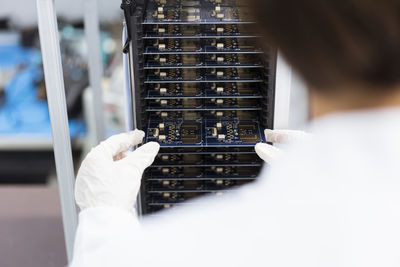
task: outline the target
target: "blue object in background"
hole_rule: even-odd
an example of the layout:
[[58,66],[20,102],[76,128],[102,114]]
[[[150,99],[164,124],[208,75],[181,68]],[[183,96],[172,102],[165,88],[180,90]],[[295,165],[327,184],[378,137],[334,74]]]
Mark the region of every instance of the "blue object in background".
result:
[[[23,65],[23,69],[18,72],[5,87],[5,94],[6,100],[4,105],[0,107],[0,139],[2,135],[23,135],[29,138],[29,135],[34,136],[40,135],[42,137],[51,137],[51,127],[47,102],[37,98],[37,89],[34,82],[40,77],[42,71],[41,66],[41,55],[39,50],[31,48],[25,48],[18,45],[9,45],[7,46],[0,46],[0,69],[15,68]],[[69,125],[71,138],[81,137],[87,132],[83,120],[79,119],[69,120]]]

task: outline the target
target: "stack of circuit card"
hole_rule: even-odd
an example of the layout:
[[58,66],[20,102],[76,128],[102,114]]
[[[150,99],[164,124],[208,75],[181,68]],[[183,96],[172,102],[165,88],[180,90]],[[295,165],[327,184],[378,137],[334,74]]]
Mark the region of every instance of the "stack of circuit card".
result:
[[208,193],[220,194],[254,180],[259,173],[262,163],[254,151],[254,144],[264,141],[263,129],[273,127],[273,113],[276,52],[271,48],[263,43],[263,39],[257,34],[244,0],[149,0],[137,9],[132,19],[132,42],[131,49],[133,93],[135,105],[134,112],[137,127],[146,130],[146,142],[153,141],[160,143],[161,149],[153,165],[145,172],[143,186],[141,192],[141,207],[144,214],[179,205],[183,205],[185,201]]

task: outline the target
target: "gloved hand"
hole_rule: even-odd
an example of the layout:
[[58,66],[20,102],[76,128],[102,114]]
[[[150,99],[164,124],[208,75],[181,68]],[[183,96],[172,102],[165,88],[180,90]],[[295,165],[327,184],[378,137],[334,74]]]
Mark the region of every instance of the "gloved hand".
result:
[[129,150],[131,147],[141,143],[145,135],[143,131],[137,130],[128,133],[124,133],[113,136],[102,142],[96,147],[92,149],[82,163],[77,176],[75,187],[75,197],[77,205],[83,210],[92,207],[102,207],[106,206],[119,207],[134,212],[134,208],[138,192],[140,187],[142,175],[145,169],[152,164],[159,150],[159,144],[154,142],[150,142],[140,147],[133,151]]
[[[302,131],[292,130],[271,130],[267,129],[263,132],[265,133],[266,141],[272,143],[289,143],[306,137],[310,135]],[[255,150],[259,157],[269,164],[278,158],[282,153],[281,149],[271,145],[263,143],[259,143],[255,146]]]

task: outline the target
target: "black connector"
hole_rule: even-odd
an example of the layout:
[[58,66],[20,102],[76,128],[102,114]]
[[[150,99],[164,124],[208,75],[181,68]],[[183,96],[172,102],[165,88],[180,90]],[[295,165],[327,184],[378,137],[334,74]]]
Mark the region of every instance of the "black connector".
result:
[[128,53],[129,51],[129,45],[132,39],[132,30],[131,32],[132,22],[131,20],[138,6],[143,6],[144,4],[144,0],[135,1],[133,0],[122,0],[121,6],[120,6],[123,10],[126,23],[127,31],[127,38],[123,48],[123,53]]

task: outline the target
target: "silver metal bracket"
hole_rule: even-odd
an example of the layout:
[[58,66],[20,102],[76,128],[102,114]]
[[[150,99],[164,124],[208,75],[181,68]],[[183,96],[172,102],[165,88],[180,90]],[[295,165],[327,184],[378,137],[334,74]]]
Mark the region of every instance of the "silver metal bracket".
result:
[[37,6],[38,24],[40,39],[47,96],[52,132],[55,159],[62,213],[64,232],[68,261],[71,262],[73,254],[74,239],[78,221],[78,214],[74,199],[74,186],[75,180],[73,164],[67,112],[65,94],[62,65],[59,42],[59,36],[56,16],[54,4],[54,0],[36,0]]

